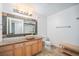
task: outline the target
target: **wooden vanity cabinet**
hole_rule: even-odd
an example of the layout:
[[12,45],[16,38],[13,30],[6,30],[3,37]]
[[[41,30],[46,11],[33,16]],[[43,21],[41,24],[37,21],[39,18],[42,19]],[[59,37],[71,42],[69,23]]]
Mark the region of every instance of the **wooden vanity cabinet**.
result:
[[42,42],[42,40],[38,39],[36,40],[26,41],[17,43],[9,44],[11,45],[0,46],[0,56],[30,56],[35,55],[41,51],[43,47]]

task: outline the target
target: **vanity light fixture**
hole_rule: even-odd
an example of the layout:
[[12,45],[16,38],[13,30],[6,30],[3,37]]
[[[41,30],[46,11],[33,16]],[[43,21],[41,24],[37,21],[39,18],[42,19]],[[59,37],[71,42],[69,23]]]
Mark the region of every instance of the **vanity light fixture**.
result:
[[17,9],[13,9],[14,12],[25,15],[30,16],[31,16],[33,15],[28,12],[25,12]]

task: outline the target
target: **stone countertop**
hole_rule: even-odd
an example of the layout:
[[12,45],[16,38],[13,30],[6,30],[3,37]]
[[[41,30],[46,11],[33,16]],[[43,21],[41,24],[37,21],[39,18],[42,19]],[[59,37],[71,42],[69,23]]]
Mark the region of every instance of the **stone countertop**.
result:
[[3,39],[2,43],[1,41],[0,43],[0,47],[3,46],[12,44],[17,43],[30,41],[31,40],[42,39],[42,37],[38,37],[34,36],[35,37],[26,36],[28,37],[20,37],[16,38],[18,37],[12,38],[6,39],[8,38]]
[[14,40],[7,40],[0,42],[0,47],[3,46],[12,44],[17,43],[28,41],[29,40],[23,39],[18,39]]

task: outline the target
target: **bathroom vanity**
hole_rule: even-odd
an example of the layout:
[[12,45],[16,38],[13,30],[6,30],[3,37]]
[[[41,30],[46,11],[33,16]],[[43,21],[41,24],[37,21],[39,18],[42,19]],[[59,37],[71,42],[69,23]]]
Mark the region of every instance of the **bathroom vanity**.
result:
[[21,39],[17,39],[12,41],[11,39],[11,41],[9,40],[1,42],[0,43],[0,56],[30,56],[35,55],[40,52],[42,51],[43,47],[43,45],[42,38],[25,38]]

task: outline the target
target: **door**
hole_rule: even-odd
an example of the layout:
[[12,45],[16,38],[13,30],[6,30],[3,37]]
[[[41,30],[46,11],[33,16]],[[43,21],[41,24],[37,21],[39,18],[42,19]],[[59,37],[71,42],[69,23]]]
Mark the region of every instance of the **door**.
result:
[[13,45],[8,45],[4,46],[1,46],[0,49],[0,56],[13,56]]
[[30,42],[25,42],[25,55],[27,56],[31,56],[32,54],[32,41],[28,41]]
[[24,54],[24,46],[23,45],[25,44],[21,43],[18,43],[20,44],[15,44],[14,47],[14,55],[17,56],[23,56]]
[[38,44],[38,48],[39,52],[43,49],[43,44],[42,40],[39,40]]
[[36,55],[34,54],[38,53],[38,43],[34,43],[32,46],[32,55]]
[[31,45],[27,45],[26,47],[25,45],[25,55],[27,56],[31,56],[32,54],[31,50],[32,52]]

